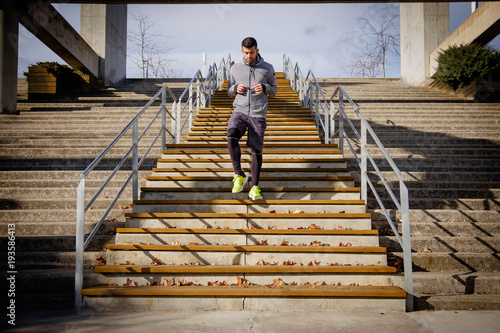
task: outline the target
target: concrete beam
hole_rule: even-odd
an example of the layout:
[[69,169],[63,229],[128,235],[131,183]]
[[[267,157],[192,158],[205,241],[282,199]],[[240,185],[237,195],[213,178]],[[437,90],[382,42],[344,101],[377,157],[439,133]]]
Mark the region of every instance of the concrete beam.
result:
[[425,85],[429,83],[429,57],[432,52],[449,34],[449,7],[448,3],[414,3],[410,4],[400,4],[400,17],[401,23],[400,27],[401,45],[401,77],[404,81],[414,85]]
[[438,66],[438,62],[437,60],[439,53],[453,45],[470,44],[468,43],[476,42],[486,44],[496,37],[500,32],[500,2],[484,2],[454,31],[430,54],[430,68],[429,77],[432,77],[436,73]]
[[88,42],[101,58],[99,78],[103,80],[106,85],[117,83],[125,79],[126,75],[127,37],[127,5],[86,4],[88,5],[81,5],[81,19],[80,32],[83,39]]
[[77,32],[51,4],[40,1],[25,3],[23,8],[19,11],[20,16],[19,21],[28,30],[71,66],[73,69],[86,70],[98,77],[99,67],[99,56]]
[[16,113],[17,93],[17,78],[18,56],[18,17],[12,1],[0,3],[0,109],[1,113],[13,114]]

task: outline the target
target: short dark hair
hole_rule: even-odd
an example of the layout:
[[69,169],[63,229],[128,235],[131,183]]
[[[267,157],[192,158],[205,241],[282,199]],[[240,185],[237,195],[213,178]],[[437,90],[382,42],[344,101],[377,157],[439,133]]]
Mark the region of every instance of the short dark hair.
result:
[[255,38],[251,37],[246,37],[242,42],[242,47],[251,48],[255,46],[257,49],[257,42]]

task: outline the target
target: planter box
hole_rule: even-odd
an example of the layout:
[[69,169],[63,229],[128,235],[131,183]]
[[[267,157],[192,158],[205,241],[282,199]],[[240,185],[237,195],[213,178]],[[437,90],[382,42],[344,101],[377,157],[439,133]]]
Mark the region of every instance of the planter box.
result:
[[28,99],[55,99],[57,92],[57,78],[52,74],[47,72],[45,68],[38,66],[30,66],[28,69]]
[[89,75],[80,76],[76,74],[68,75],[63,75],[62,77],[58,77],[47,71],[46,67],[38,66],[30,66],[28,69],[28,99],[54,99],[61,96],[69,96],[82,93],[91,89],[99,89],[102,85],[97,79]]

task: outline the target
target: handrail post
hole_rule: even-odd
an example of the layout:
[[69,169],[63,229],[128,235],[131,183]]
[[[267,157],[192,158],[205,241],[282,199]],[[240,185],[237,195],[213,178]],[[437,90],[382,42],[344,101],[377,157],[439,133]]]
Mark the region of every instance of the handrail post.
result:
[[335,143],[335,106],[333,101],[331,99],[330,101],[330,111],[329,109],[330,117],[330,133],[331,143]]
[[78,186],[77,191],[77,199],[76,222],[76,229],[75,252],[75,308],[80,308],[83,304],[82,292],[83,284],[83,276],[84,254],[84,239],[85,205],[85,179],[84,175],[81,175],[81,180]]
[[411,239],[410,227],[409,206],[409,197],[408,190],[406,186],[402,180],[400,180],[400,190],[401,212],[402,229],[402,233],[403,245],[402,243],[404,262],[405,290],[407,294],[406,301],[406,311],[413,311],[413,306],[414,298],[413,289],[412,266]]
[[324,114],[325,130],[325,144],[329,144],[330,142],[330,110],[326,101],[325,102]]
[[166,145],[166,89],[164,89],[162,93],[162,112],[161,116],[162,122],[161,128],[162,132],[162,146],[161,150],[165,149]]
[[178,144],[180,143],[181,129],[181,102],[180,100],[177,104],[176,124],[176,143]]
[[175,119],[174,114],[176,112],[177,108],[177,103],[175,100],[172,104],[172,110],[171,114],[172,118],[171,127],[172,138],[171,143],[174,144],[176,143],[176,124],[177,120]]
[[188,128],[190,131],[192,122],[193,102],[193,87],[191,84],[189,87],[189,115]]
[[361,150],[360,171],[361,175],[361,200],[365,200],[365,209],[367,205],[367,176],[368,178],[367,169],[367,153],[366,155],[367,147],[366,148],[367,140],[367,129],[365,124],[361,121],[361,138],[360,142]]
[[344,155],[344,113],[343,96],[343,92],[340,88],[339,93],[339,148],[342,152],[343,157]]
[[199,78],[197,79],[196,94],[197,97],[196,102],[196,115],[198,115],[200,107],[200,80]]
[[139,183],[138,174],[138,121],[135,121],[133,125],[132,136],[133,136],[132,141],[133,139],[132,146],[133,144],[132,158],[132,162],[133,182],[133,191],[132,196],[134,201],[138,199],[139,188],[138,183]]

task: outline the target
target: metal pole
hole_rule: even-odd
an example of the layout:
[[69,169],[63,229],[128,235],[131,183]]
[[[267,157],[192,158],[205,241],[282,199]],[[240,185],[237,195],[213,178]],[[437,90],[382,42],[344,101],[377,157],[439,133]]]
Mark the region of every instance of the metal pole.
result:
[[189,87],[189,115],[188,128],[190,131],[192,122],[193,102],[193,86],[192,83]]
[[162,134],[162,146],[161,150],[165,149],[166,145],[166,89],[164,89],[162,93],[162,124],[161,128]]
[[403,246],[404,265],[405,287],[407,295],[406,300],[406,311],[413,311],[413,304],[414,298],[413,289],[412,266],[411,241],[410,225],[409,210],[409,197],[408,190],[406,186],[402,180],[400,180],[400,190],[401,210],[403,241],[402,248]]
[[367,148],[366,146],[367,142],[367,129],[365,124],[361,121],[361,143],[360,141],[361,149],[361,158],[360,162],[361,178],[361,199],[365,201],[365,209],[367,204],[367,176],[368,178],[367,171],[367,152],[366,154]]
[[180,126],[181,128],[181,103],[180,100],[177,104],[177,108],[176,123],[176,143],[179,144],[180,142],[181,130]]
[[330,131],[331,135],[332,143],[335,143],[335,111],[334,102],[332,101],[330,101],[330,121],[331,119],[330,124],[331,127]]
[[330,142],[330,110],[328,107],[327,102],[325,102],[325,106],[324,110],[325,114],[324,113],[325,131],[325,144],[331,143]]
[[138,182],[138,121],[135,121],[133,125],[133,141],[132,143],[133,147],[132,156],[132,162],[133,182],[133,200],[137,200],[138,198],[139,189]]
[[344,147],[344,116],[343,95],[343,91],[339,89],[339,148],[342,152],[343,157],[344,155],[344,150],[343,145]]
[[172,142],[170,143],[175,144],[176,142],[176,136],[175,138],[176,132],[176,120],[174,117],[174,111],[175,113],[177,109],[176,104],[178,104],[174,101],[172,104],[172,109],[171,113],[172,119],[171,125],[172,124],[171,128],[172,138]]
[[77,191],[76,231],[75,248],[75,308],[80,308],[83,304],[82,294],[83,282],[83,275],[84,253],[84,232],[85,210],[85,179],[83,175],[80,177],[82,178],[78,186]]

